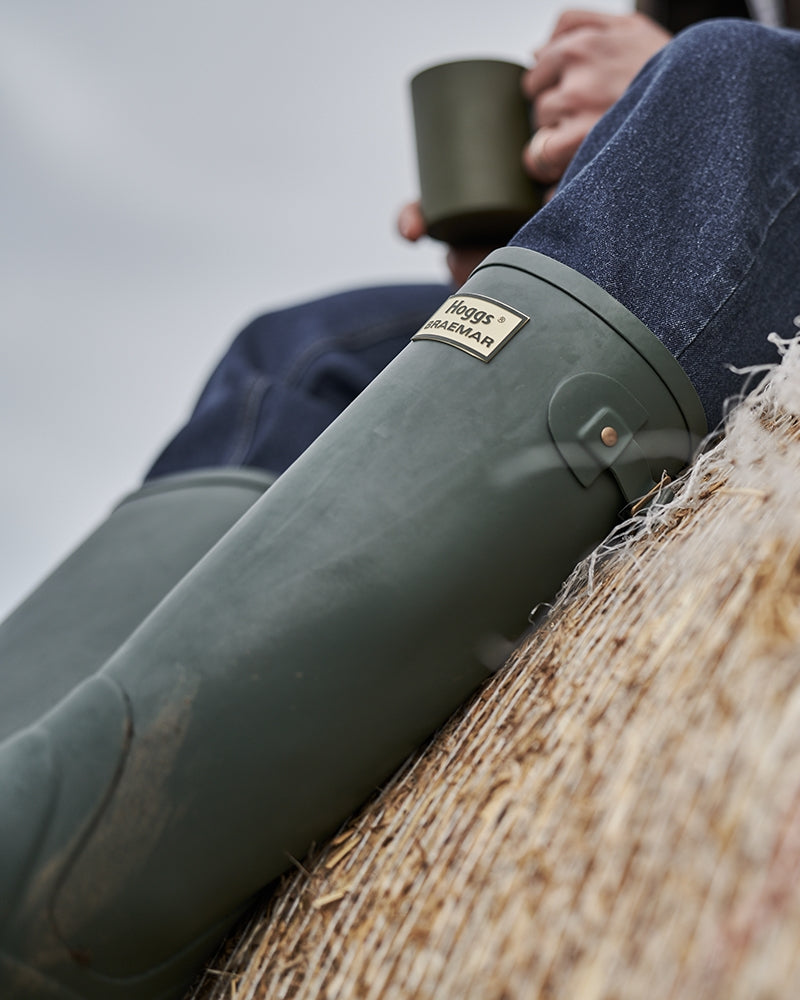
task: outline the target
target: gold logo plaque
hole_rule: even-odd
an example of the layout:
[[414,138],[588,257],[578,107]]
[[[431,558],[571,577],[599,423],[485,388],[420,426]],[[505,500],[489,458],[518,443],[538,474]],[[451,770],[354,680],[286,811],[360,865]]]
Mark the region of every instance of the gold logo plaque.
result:
[[411,339],[415,340],[433,340],[451,345],[485,362],[489,362],[531,318],[490,298],[472,293],[451,295]]

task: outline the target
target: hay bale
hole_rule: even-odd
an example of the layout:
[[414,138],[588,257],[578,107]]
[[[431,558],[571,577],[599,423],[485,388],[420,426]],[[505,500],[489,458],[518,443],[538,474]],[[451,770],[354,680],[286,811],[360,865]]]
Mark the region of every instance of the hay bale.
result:
[[722,443],[702,458],[671,503],[650,511],[635,532],[619,536],[578,572],[545,623],[474,699],[333,839],[294,872],[239,931],[190,994],[193,1000],[251,1000],[255,998],[443,998],[621,997],[792,997],[800,995],[800,527],[800,347],[793,346],[768,383],[738,408]]

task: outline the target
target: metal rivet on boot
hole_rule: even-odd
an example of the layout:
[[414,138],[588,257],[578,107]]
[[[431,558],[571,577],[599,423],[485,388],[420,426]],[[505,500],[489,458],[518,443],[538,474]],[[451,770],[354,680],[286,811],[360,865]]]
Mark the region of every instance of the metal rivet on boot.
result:
[[609,447],[612,447],[618,443],[618,433],[615,428],[606,425],[601,432],[600,437],[603,444]]

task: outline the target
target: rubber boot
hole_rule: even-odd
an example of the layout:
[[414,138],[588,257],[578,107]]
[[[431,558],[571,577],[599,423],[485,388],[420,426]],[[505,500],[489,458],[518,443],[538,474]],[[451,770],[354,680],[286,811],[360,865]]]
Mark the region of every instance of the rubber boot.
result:
[[85,678],[96,672],[163,598],[267,489],[275,477],[259,470],[217,469],[162,477],[126,496],[100,525],[19,605],[0,627],[0,741],[44,715]]
[[0,773],[4,802],[0,822],[0,996],[94,1000],[177,997],[246,900],[340,823],[499,665],[497,653],[524,630],[531,606],[551,598],[577,561],[602,539],[631,501],[686,464],[705,428],[701,404],[678,364],[640,322],[594,284],[570,269],[531,251],[515,248],[495,252],[421,330],[402,353],[166,598],[110,660],[42,719],[0,746]]

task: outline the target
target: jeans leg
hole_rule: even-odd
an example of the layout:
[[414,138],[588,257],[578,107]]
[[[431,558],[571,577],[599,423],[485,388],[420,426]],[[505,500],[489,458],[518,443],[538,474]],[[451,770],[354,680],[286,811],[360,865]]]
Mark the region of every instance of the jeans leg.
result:
[[284,471],[406,345],[410,338],[450,292],[443,284],[374,287],[341,293],[258,317],[239,334],[206,384],[190,418],[157,459],[145,479],[191,469],[221,466],[253,466],[278,474]]
[[721,419],[725,398],[741,390],[743,380],[726,368],[778,360],[766,337],[771,330],[790,331],[792,318],[800,309],[800,198],[800,32],[772,29],[744,21],[723,20],[700,24],[681,33],[644,68],[628,91],[587,137],[555,196],[512,241],[558,259],[596,281],[642,320],[680,361],[702,399],[711,427]]

